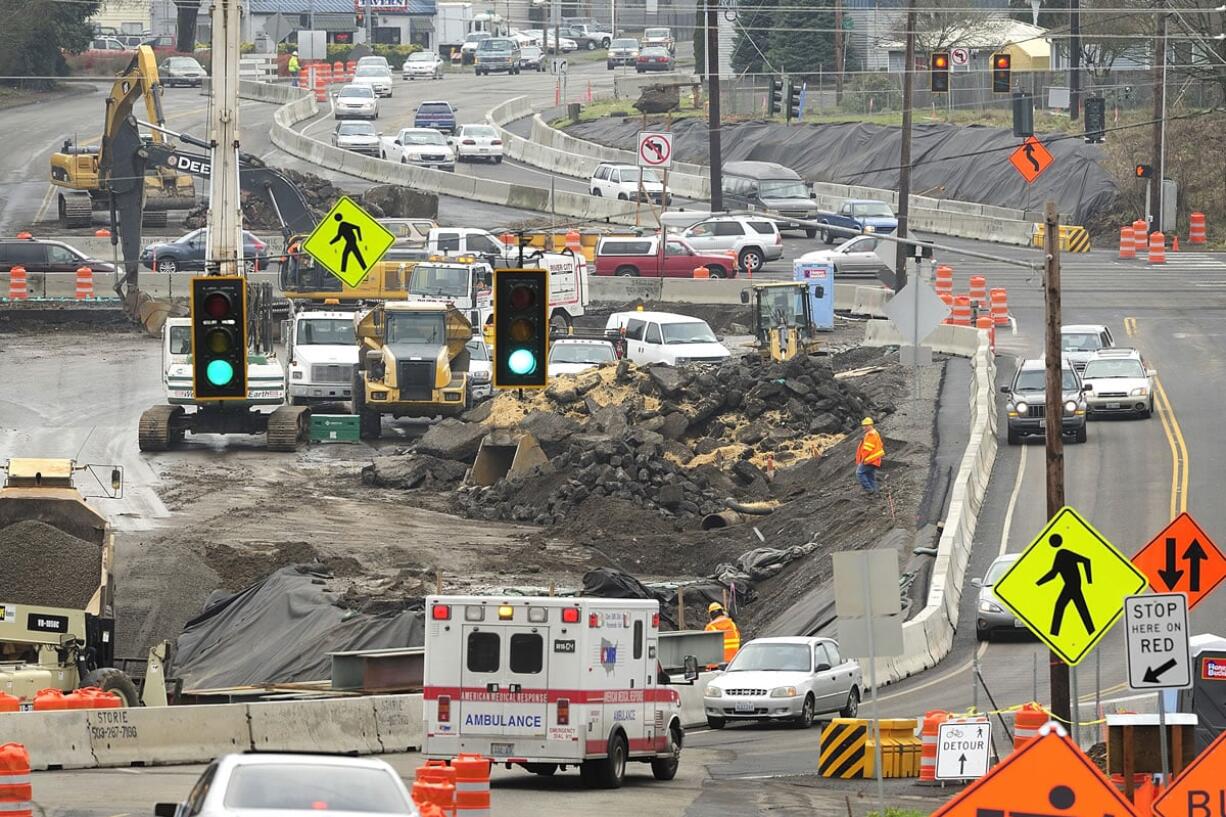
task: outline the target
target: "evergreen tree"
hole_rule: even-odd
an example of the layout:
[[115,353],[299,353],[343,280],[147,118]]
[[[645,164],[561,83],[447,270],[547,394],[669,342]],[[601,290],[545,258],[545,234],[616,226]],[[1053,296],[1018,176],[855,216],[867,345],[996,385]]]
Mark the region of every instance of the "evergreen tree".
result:
[[776,70],[790,74],[816,74],[823,65],[828,72],[834,68],[834,14],[831,8],[813,8],[801,9],[795,8],[774,14],[769,47],[765,49],[767,57]]
[[737,72],[765,73],[771,70],[766,64],[764,56],[769,53],[775,28],[777,24],[778,12],[776,8],[777,0],[759,0],[755,2],[747,2],[739,5],[737,20],[737,34],[731,60],[732,67]]
[[[0,30],[0,76],[19,77],[50,77],[66,75],[68,69],[61,52],[78,52],[88,48],[93,32],[89,19],[99,8],[98,2],[55,2],[51,0],[0,0],[0,18],[5,21]],[[49,80],[19,81],[15,83],[30,87],[47,87],[53,83]]]

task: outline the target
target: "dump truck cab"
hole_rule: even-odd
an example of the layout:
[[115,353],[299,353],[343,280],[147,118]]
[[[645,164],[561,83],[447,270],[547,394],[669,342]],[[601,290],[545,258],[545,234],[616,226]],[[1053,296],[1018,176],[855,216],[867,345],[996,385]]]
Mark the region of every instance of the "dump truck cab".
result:
[[353,386],[354,411],[360,418],[362,438],[371,439],[381,436],[381,416],[406,417],[456,416],[471,406],[467,344],[473,333],[472,325],[462,312],[450,304],[412,301],[386,303],[356,314],[355,323],[359,355]]

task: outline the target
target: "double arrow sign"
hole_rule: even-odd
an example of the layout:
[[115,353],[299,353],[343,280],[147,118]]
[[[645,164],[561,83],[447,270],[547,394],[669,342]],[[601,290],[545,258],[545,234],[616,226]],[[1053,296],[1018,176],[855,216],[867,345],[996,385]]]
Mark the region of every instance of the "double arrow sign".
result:
[[1179,562],[1177,556],[1179,541],[1176,536],[1167,536],[1165,542],[1166,566],[1157,572],[1169,592],[1181,587],[1181,581],[1186,572],[1188,579],[1186,585],[1188,593],[1198,593],[1201,588],[1201,563],[1210,558],[1197,538],[1193,538],[1180,557],[1189,566],[1187,571],[1177,569]]
[[1214,543],[1187,513],[1183,513],[1174,520],[1132,559],[1134,565],[1146,575],[1152,588],[1186,594],[1189,609],[1193,608],[1211,592],[1226,578],[1226,559]]

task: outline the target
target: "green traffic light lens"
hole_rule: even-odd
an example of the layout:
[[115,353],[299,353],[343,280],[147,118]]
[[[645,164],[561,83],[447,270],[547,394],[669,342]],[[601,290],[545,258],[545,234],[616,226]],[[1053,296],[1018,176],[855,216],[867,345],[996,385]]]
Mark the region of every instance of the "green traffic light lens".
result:
[[530,374],[534,372],[537,366],[537,362],[535,354],[531,351],[527,349],[517,349],[509,355],[507,363],[508,367],[513,374],[522,376]]
[[206,376],[210,384],[214,386],[220,387],[228,385],[234,378],[235,373],[233,365],[227,361],[223,360],[214,360],[209,362],[206,368]]

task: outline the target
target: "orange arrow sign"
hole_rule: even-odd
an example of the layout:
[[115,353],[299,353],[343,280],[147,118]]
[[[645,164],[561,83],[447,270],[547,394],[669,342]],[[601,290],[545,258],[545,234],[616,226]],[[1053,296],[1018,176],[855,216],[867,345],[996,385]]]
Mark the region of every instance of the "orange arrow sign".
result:
[[[1133,807],[1090,760],[1066,737],[1052,732],[1030,741],[985,776],[933,813],[932,817],[1138,817]],[[1163,817],[1186,817],[1182,815],[1163,815]]]
[[1222,814],[1222,805],[1226,800],[1226,749],[1223,745],[1226,735],[1225,731],[1198,756],[1153,804],[1152,810],[1159,817],[1205,817]]
[[1186,511],[1177,517],[1132,559],[1134,565],[1146,575],[1152,588],[1158,592],[1182,592],[1187,594],[1189,610],[1193,608],[1226,578],[1226,557]]
[[1027,183],[1033,183],[1054,161],[1054,157],[1039,140],[1032,135],[1026,138],[1021,146],[1009,156],[1009,160],[1016,170],[1020,173]]

